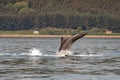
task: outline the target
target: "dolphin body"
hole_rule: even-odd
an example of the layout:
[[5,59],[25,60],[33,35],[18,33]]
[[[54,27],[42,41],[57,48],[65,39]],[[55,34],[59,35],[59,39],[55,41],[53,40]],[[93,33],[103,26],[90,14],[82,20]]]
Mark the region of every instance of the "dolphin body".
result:
[[59,50],[57,54],[60,55],[64,55],[64,56],[69,54],[73,54],[71,53],[70,53],[69,49],[70,49],[73,43],[80,38],[84,37],[87,33],[88,32],[85,33],[77,34],[67,38],[63,37],[61,37],[61,42]]

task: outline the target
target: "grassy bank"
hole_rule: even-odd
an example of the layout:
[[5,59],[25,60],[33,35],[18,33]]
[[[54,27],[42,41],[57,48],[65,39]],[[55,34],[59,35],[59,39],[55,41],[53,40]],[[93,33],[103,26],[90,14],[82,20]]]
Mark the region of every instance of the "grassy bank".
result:
[[0,35],[7,34],[12,34],[10,35],[15,34],[33,34],[33,30],[21,30],[19,31],[0,31]]
[[[39,35],[73,35],[79,33],[85,32],[87,31],[83,31],[79,29],[65,29],[51,28],[47,28],[38,30],[39,32],[38,36]],[[22,35],[35,35],[33,34],[34,30],[21,30],[19,31],[0,31],[0,35],[6,35],[4,34],[9,35],[17,35],[15,34],[19,35],[17,34]],[[120,33],[118,33],[106,34],[105,32],[101,31],[95,31],[89,30],[88,33],[89,31],[88,35],[99,35],[112,36],[120,36]]]

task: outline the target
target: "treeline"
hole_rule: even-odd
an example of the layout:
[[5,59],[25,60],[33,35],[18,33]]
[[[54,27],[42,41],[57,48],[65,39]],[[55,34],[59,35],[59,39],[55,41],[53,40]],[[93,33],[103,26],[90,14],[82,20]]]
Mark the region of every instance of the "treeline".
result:
[[63,28],[67,28],[76,29],[87,30],[95,28],[101,29],[105,29],[112,30],[116,32],[120,32],[120,8],[119,10],[120,4],[120,0],[0,0],[0,30],[22,30],[39,29],[48,27]]

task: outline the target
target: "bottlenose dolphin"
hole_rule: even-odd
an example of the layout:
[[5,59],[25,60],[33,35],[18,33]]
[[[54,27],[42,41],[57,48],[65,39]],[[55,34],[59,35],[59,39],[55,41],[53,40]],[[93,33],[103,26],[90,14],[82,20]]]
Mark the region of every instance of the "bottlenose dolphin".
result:
[[65,37],[61,37],[61,42],[59,50],[57,54],[62,55],[60,54],[64,55],[67,55],[68,54],[67,50],[68,52],[74,42],[80,38],[84,37],[87,33],[88,32],[85,33],[77,34],[67,38]]

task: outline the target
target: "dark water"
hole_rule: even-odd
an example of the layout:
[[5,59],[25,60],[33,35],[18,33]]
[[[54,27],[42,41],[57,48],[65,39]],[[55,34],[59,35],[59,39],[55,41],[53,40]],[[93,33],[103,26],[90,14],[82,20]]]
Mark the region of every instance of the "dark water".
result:
[[72,47],[71,51],[76,53],[77,56],[58,57],[52,56],[40,56],[34,55],[37,52],[33,50],[34,54],[29,56],[31,48],[35,48],[38,52],[43,54],[46,55],[55,55],[59,47],[60,41],[60,39],[58,38],[0,38],[0,80],[120,80],[120,39],[90,39],[84,38],[77,41]]

